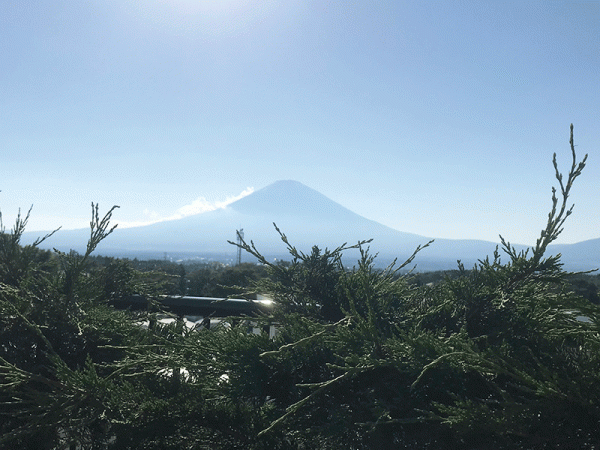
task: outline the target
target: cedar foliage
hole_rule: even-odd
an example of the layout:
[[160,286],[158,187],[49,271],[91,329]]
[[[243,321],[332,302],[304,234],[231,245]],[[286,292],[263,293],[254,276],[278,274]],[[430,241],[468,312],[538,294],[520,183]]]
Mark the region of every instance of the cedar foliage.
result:
[[[253,318],[255,322],[278,323],[277,337],[249,333],[244,318],[227,318],[216,330],[190,329],[180,320],[163,324],[157,298],[165,284],[153,284],[124,261],[113,261],[101,270],[90,264],[90,253],[113,229],[109,224],[114,207],[101,220],[93,204],[90,241],[85,255],[54,253],[19,244],[27,219],[18,218],[12,231],[0,231],[0,444],[6,448],[38,448],[61,449],[76,445],[88,449],[210,449],[339,449],[516,449],[597,448],[600,438],[597,425],[600,421],[600,308],[571,291],[559,255],[545,256],[547,246],[559,236],[572,209],[568,202],[574,180],[582,173],[586,158],[577,163],[571,125],[572,164],[565,181],[552,158],[559,190],[553,188],[551,212],[534,248],[520,253],[501,237],[501,249],[469,270],[459,264],[459,272],[432,286],[420,285],[401,270],[409,266],[421,248],[407,261],[378,271],[365,241],[331,250],[314,247],[309,254],[297,250],[277,228],[292,257],[290,264],[271,264],[250,241],[239,245],[262,262],[269,275],[256,281],[246,294],[267,293],[278,303],[272,316]],[[144,293],[149,299],[148,311],[136,313],[114,310],[108,302],[131,293]],[[350,271],[341,266],[341,256],[347,248],[359,248],[361,257]]]

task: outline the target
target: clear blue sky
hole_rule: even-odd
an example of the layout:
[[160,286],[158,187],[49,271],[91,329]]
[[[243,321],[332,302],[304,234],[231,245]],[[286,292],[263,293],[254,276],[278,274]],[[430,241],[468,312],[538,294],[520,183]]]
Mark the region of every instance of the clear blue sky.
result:
[[433,237],[498,240],[498,233],[515,243],[532,244],[544,226],[550,206],[551,186],[555,183],[551,158],[555,151],[564,173],[570,164],[569,125],[573,122],[578,153],[589,153],[588,165],[573,191],[574,213],[560,241],[565,243],[600,237],[600,1],[395,1],[111,0],[81,1],[23,0],[0,2],[0,207],[6,228],[10,228],[18,210],[34,205],[29,230],[87,227],[92,200],[104,210],[120,204],[114,218],[125,225],[181,216],[219,205],[239,195],[281,179],[297,179],[357,213],[397,229]]

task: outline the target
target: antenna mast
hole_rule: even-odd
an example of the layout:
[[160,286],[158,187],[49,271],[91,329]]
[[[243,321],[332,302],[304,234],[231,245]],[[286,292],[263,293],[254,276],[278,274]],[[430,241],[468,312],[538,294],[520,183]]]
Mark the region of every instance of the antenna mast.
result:
[[242,240],[244,237],[243,228],[239,229],[241,230],[236,230],[237,253],[237,256],[236,265],[240,265],[241,263],[241,253],[242,247],[241,249]]

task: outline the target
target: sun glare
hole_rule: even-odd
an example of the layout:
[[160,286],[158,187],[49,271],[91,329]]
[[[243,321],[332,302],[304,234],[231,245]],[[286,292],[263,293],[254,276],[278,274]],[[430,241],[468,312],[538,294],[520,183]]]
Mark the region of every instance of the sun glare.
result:
[[154,28],[171,30],[177,34],[197,33],[217,35],[234,32],[249,26],[253,23],[271,14],[273,9],[279,2],[275,1],[269,2],[254,0],[161,0],[140,2],[128,0],[123,5],[128,11],[133,13],[144,22]]
[[258,3],[251,0],[202,0],[198,1],[190,0],[162,0],[159,3],[172,8],[178,12],[184,14],[204,14],[208,13],[221,15],[232,14],[247,7],[252,3]]

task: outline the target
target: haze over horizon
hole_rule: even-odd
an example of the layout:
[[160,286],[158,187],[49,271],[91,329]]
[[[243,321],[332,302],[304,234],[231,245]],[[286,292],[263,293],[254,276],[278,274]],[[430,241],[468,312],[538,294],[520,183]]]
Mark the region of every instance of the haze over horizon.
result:
[[578,158],[589,154],[587,166],[575,184],[571,200],[576,207],[557,243],[572,243],[600,237],[600,132],[600,1],[525,2],[441,2],[407,1],[357,2],[224,0],[215,2],[104,0],[94,2],[28,1],[0,3],[0,145],[4,152],[0,169],[0,208],[5,227],[10,228],[20,207],[23,214],[33,204],[28,231],[88,227],[91,201],[99,203],[102,212],[119,205],[113,216],[123,227],[179,218],[219,208],[282,179],[297,180],[356,213],[397,230],[435,238],[497,240],[500,233],[513,243],[534,244],[551,208],[551,186],[556,186],[551,155],[556,152],[560,170],[566,175],[570,167],[569,124],[574,124]]

